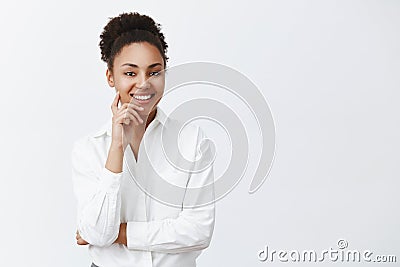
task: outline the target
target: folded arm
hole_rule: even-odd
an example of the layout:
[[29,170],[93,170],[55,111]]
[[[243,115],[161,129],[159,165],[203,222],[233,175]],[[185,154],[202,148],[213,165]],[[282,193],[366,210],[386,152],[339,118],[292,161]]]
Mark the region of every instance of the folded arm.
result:
[[121,199],[119,190],[122,173],[114,173],[104,167],[99,174],[95,172],[93,167],[93,158],[89,150],[84,143],[78,142],[74,144],[71,156],[72,158],[72,176],[74,193],[78,202],[77,223],[78,233],[82,239],[92,245],[103,247],[111,245],[116,240],[118,236],[120,224],[120,213]]
[[[214,229],[215,215],[215,203],[214,180],[213,163],[210,166],[201,172],[192,172],[188,181],[182,210],[176,218],[169,218],[145,222],[133,221],[128,221],[126,227],[126,244],[128,249],[150,251],[166,253],[177,253],[204,249],[209,246]],[[214,156],[209,142],[202,143],[202,160],[208,160]],[[201,131],[199,138],[201,141],[206,136]],[[188,188],[201,188],[201,190],[192,190]],[[198,167],[199,162],[194,166]]]

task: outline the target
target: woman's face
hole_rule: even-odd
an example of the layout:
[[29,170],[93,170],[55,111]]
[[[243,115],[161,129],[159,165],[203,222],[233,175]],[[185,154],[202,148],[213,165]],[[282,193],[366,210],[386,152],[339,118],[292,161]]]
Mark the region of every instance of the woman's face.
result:
[[109,85],[119,91],[120,95],[120,99],[122,103],[127,103],[131,102],[142,106],[145,110],[137,111],[143,115],[148,115],[151,111],[155,110],[158,103],[160,101],[164,91],[165,80],[164,61],[158,49],[154,46],[147,42],[133,43],[122,48],[121,52],[115,57],[112,72],[107,70],[106,74]]

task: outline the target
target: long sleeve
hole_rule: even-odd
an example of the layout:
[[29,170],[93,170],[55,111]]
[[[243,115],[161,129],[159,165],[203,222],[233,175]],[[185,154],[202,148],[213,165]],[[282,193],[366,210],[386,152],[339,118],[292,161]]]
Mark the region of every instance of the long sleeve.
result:
[[[201,172],[192,172],[187,185],[185,197],[183,205],[191,208],[183,208],[176,218],[169,218],[145,222],[131,221],[127,222],[127,249],[150,251],[166,253],[178,253],[204,249],[208,247],[210,243],[214,228],[215,216],[215,203],[214,180],[213,163],[209,167]],[[201,158],[205,160],[214,157],[209,142],[204,142],[205,149]],[[187,189],[200,186],[203,190],[191,191]],[[209,204],[196,206],[196,204],[203,204],[208,202]]]
[[96,154],[87,143],[86,139],[76,141],[73,147],[71,155],[72,165],[72,177],[74,193],[78,202],[77,217],[77,228],[82,238],[92,245],[102,247],[110,246],[115,241],[118,236],[120,223],[120,213],[121,199],[119,191],[122,173],[114,173],[104,167],[95,169],[95,166],[104,166],[104,162],[98,162],[102,160],[95,157]]

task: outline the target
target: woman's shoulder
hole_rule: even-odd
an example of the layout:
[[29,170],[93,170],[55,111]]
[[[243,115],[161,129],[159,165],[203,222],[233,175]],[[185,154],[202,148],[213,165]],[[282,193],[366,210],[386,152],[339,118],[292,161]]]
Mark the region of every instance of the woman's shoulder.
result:
[[74,140],[73,145],[73,150],[86,151],[96,150],[103,147],[107,144],[106,139],[107,137],[111,136],[111,120],[108,120],[99,127],[97,127],[97,129],[90,131]]

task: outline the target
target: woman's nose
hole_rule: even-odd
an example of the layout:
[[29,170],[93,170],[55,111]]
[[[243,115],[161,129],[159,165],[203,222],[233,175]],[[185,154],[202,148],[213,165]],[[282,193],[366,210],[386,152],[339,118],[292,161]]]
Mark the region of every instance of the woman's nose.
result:
[[139,89],[148,89],[149,87],[149,83],[148,78],[144,75],[139,75],[136,86]]

